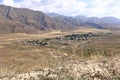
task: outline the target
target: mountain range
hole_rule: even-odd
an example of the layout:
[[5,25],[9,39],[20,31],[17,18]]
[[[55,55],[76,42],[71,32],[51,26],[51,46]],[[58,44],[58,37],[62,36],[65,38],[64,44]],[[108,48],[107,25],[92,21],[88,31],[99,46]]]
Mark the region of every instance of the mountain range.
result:
[[87,17],[79,15],[77,16],[72,17],[60,15],[55,13],[48,13],[49,16],[56,19],[58,18],[62,18],[63,20],[69,22],[67,23],[73,24],[77,26],[77,25],[80,26],[86,26],[95,28],[108,29],[115,29],[113,28],[117,29],[115,28],[120,28],[120,19],[113,17],[105,17],[101,18],[95,17]]
[[0,5],[0,33],[37,33],[41,31],[59,30],[71,29],[75,29],[81,27],[89,27],[93,28],[108,29],[120,28],[120,20],[116,18],[112,17],[106,17],[102,18],[94,17],[76,16],[73,17],[61,15],[54,13],[50,13],[46,14],[42,12],[38,11],[31,10],[29,9],[19,8],[9,7],[11,6]]

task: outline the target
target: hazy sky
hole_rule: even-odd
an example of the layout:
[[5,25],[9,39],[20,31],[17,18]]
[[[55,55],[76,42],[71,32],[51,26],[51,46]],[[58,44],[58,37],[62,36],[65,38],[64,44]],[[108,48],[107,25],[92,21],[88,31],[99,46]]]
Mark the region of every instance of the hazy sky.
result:
[[53,12],[58,13],[63,15],[72,16],[80,15],[89,16],[101,17],[108,16],[112,16],[120,18],[120,0],[0,0],[0,4],[1,4],[17,7],[23,8],[27,8],[37,10],[42,11],[46,13],[50,13]]

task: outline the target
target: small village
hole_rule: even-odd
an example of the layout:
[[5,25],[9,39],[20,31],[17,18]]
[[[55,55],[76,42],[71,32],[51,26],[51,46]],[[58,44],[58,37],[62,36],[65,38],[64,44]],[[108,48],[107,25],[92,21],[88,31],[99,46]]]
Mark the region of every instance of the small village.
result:
[[31,40],[21,41],[20,43],[24,45],[33,45],[44,46],[48,46],[50,42],[64,42],[68,43],[69,41],[78,42],[87,41],[91,38],[94,37],[103,36],[101,35],[96,35],[92,33],[87,33],[85,34],[73,34],[60,37],[50,38],[41,39],[35,40]]

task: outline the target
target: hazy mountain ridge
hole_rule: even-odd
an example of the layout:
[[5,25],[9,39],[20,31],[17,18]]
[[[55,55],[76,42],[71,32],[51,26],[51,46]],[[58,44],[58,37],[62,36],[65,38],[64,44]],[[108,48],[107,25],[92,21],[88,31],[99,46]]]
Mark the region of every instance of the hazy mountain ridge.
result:
[[60,17],[64,20],[70,22],[72,24],[74,24],[80,26],[87,26],[96,28],[107,29],[116,28],[120,28],[120,20],[116,18],[112,17],[105,17],[101,18],[95,17],[89,17],[81,16],[79,15],[74,17],[64,16],[57,14],[53,13],[49,13],[51,14],[47,14],[51,17],[58,18],[59,17],[60,19]]

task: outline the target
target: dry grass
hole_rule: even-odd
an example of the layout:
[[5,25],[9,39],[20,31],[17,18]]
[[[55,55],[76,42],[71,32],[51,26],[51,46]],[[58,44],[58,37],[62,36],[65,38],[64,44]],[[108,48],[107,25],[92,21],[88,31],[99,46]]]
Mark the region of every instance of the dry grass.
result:
[[[32,45],[34,46],[28,45],[19,45],[13,42],[18,42],[22,40],[31,40],[35,39],[48,38],[60,36],[66,35],[74,33],[82,33],[93,32],[98,33],[96,32],[102,33],[102,32],[106,33],[110,31],[103,30],[89,29],[82,29],[80,30],[74,31],[70,31],[64,32],[60,31],[46,32],[48,33],[43,32],[40,34],[24,34],[20,33],[12,34],[1,34],[0,37],[0,64],[1,70],[0,74],[1,76],[5,75],[9,75],[21,73],[26,72],[33,70],[37,67],[38,68],[40,67],[45,68],[47,67],[56,68],[56,66],[60,66],[58,65],[62,63],[66,64],[66,60],[69,61],[69,60],[72,61],[76,62],[77,61],[85,60],[87,61],[93,59],[97,60],[98,58],[100,59],[104,59],[109,60],[113,57],[118,59],[120,55],[120,36],[118,32],[110,32],[113,34],[109,36],[103,36],[99,38],[93,38],[89,40],[91,41],[78,43],[74,42],[71,42],[71,45],[64,49],[58,48],[62,46],[61,45],[57,47],[43,46],[38,46]],[[82,56],[89,56],[89,58],[84,57]],[[73,44],[77,44],[76,46]],[[107,55],[105,54],[106,52],[107,54]],[[111,55],[111,57],[108,56]],[[102,52],[102,56],[101,54]],[[64,65],[66,66],[68,65]]]

